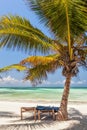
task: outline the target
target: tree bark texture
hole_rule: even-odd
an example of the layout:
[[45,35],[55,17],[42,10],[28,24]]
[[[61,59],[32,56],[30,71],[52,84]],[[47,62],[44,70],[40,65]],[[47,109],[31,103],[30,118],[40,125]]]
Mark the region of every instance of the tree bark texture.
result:
[[66,79],[63,93],[61,102],[60,107],[58,112],[57,119],[61,121],[63,120],[63,121],[68,119],[67,104],[68,106],[68,99],[70,87],[71,77],[70,73],[69,75],[66,76]]

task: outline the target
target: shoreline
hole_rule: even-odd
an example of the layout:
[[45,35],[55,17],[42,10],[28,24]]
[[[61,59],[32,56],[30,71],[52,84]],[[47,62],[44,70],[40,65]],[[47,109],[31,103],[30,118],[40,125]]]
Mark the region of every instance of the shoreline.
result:
[[[36,102],[41,103],[49,103],[53,104],[56,103],[60,104],[60,101],[56,100],[45,100],[47,99],[43,100],[44,99],[40,100],[38,98],[35,102],[35,99],[0,99],[0,102],[18,102],[22,103],[20,102],[24,103],[22,102],[26,103],[30,103],[28,102],[33,103],[38,103]],[[71,100],[73,101],[69,101],[68,104],[75,104],[73,103],[78,104],[87,104],[87,101],[77,101]]]

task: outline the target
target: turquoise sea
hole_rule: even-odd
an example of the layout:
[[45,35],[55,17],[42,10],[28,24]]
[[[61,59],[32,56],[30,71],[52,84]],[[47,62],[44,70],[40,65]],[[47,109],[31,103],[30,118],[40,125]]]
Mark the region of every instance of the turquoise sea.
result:
[[[58,87],[0,87],[0,100],[18,100],[23,101],[21,100],[25,101],[24,100],[26,101],[31,100],[38,101],[36,100],[47,101],[45,100],[50,101],[60,101],[61,99],[62,94],[63,90],[64,89],[60,87],[56,88]],[[87,87],[75,87],[70,89],[69,101],[76,101],[83,102],[87,102]]]

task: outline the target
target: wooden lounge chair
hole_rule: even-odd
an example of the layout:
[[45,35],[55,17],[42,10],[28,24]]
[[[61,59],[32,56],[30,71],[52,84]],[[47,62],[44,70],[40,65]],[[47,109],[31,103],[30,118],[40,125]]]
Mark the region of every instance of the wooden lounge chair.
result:
[[36,108],[38,116],[38,120],[42,119],[41,118],[41,113],[47,113],[52,114],[53,118],[54,121],[55,119],[55,112],[56,112],[60,109],[58,107],[54,107],[46,106],[37,106]]
[[21,121],[23,118],[23,113],[26,112],[33,112],[34,114],[34,120],[36,120],[36,110],[37,112],[36,107],[21,107]]

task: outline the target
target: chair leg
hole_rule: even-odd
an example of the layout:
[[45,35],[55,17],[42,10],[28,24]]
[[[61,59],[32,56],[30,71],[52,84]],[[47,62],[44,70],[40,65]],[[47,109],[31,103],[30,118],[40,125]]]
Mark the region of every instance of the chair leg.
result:
[[22,113],[23,115],[22,111],[22,107],[21,109],[21,121],[23,118],[23,116]]
[[34,119],[36,122],[36,112],[37,112],[35,108],[34,110]]
[[53,120],[55,120],[55,114],[54,110],[52,110]]
[[40,113],[41,113],[39,109],[38,112],[38,120],[42,119],[40,117]]

